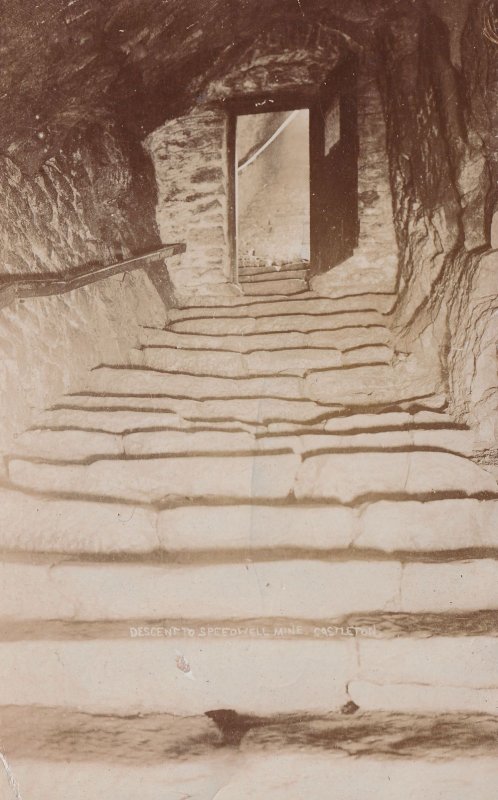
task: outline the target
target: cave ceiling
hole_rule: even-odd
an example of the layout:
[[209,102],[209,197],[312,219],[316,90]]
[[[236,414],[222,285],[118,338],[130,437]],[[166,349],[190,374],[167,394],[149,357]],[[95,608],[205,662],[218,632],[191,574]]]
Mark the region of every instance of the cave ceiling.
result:
[[26,173],[32,174],[62,146],[70,130],[112,113],[120,123],[142,139],[155,127],[168,118],[185,112],[202,94],[203,86],[233,64],[234,58],[263,31],[280,22],[324,21],[359,40],[369,35],[378,19],[400,3],[415,3],[419,0],[209,0],[30,0],[3,0],[0,87],[0,152],[14,160]]

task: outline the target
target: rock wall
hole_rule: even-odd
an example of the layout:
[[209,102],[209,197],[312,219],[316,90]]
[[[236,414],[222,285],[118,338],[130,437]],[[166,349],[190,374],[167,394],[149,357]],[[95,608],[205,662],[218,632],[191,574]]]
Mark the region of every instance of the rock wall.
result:
[[476,449],[496,449],[498,438],[498,364],[497,353],[498,331],[498,250],[465,258],[461,281],[448,295],[449,311],[447,317],[448,337],[447,372],[452,411],[457,418],[470,424],[476,433]]
[[284,91],[319,85],[355,43],[332,26],[310,21],[306,18],[284,21],[277,21],[235,54],[205,89],[204,96],[207,101],[223,100],[235,96],[265,93],[270,89]]
[[171,260],[170,277],[179,296],[195,293],[218,293],[230,278],[231,266],[228,238],[228,119],[225,112],[200,109],[191,114],[168,122],[147,138],[146,145],[154,164],[158,191],[156,215],[162,241],[186,241],[188,258]]
[[[399,332],[399,349],[417,349],[442,362],[446,375],[450,407],[456,418],[473,424],[483,445],[490,442],[494,414],[492,396],[496,383],[496,358],[492,356],[493,318],[496,307],[496,252],[487,252],[491,238],[491,222],[496,204],[496,99],[498,95],[498,46],[484,37],[482,13],[487,3],[475,1],[452,9],[445,5],[446,23],[424,4],[414,6],[407,4],[389,18],[379,31],[382,86],[387,123],[390,175],[394,201],[394,217],[400,256],[400,292],[392,319]],[[460,48],[455,47],[455,30],[462,33]],[[447,23],[450,12],[454,21],[452,38]],[[469,7],[467,23],[463,14]]]
[[[238,265],[279,265],[309,259],[310,239],[309,135],[309,111],[301,110],[292,119],[287,126],[259,157],[239,172],[237,185],[238,233]],[[270,114],[240,117],[237,123],[237,138],[239,146],[239,135],[246,139],[245,128],[266,117],[277,118],[271,131],[266,131],[269,137],[281,124],[280,115]],[[254,145],[265,140],[258,127],[253,130]],[[288,113],[283,115],[284,119],[289,117]]]
[[[22,274],[64,271],[71,268],[109,263],[159,246],[159,239],[154,223],[155,194],[151,167],[140,146],[124,136],[111,120],[93,124],[72,135],[59,155],[47,161],[36,177],[28,178],[6,157],[0,161],[0,182],[3,201],[0,211],[0,262],[2,272]],[[70,389],[87,368],[122,355],[135,340],[140,322],[164,316],[164,307],[148,278],[139,272],[124,277],[118,276],[60,296],[18,301],[0,311],[0,387],[2,415],[0,452],[4,451],[11,437],[30,423],[34,411]]]

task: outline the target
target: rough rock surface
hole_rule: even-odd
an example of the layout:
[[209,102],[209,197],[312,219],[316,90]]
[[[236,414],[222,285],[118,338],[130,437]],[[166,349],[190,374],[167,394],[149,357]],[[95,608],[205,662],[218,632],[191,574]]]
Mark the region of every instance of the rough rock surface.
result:
[[450,7],[441,2],[431,3],[432,9],[443,16],[431,15],[423,5],[400,4],[400,13],[389,16],[378,32],[382,56],[381,78],[387,121],[389,159],[400,260],[400,294],[394,310],[394,321],[401,333],[400,347],[437,351],[447,377],[453,411],[461,420],[470,421],[479,433],[484,446],[490,447],[494,441],[495,410],[491,399],[496,387],[496,359],[492,354],[497,262],[496,251],[490,251],[492,217],[496,212],[496,119],[498,76],[498,45],[484,35],[485,17],[494,4],[482,0]]
[[[71,268],[103,265],[156,248],[160,243],[154,220],[155,191],[151,167],[138,142],[123,134],[111,120],[91,125],[70,137],[63,152],[49,159],[36,177],[29,178],[7,157],[0,161],[0,178],[3,200],[0,212],[0,256],[4,273],[25,275],[50,272],[63,272]],[[153,318],[158,322],[164,317],[164,309],[150,280],[141,271],[125,276],[118,276],[63,295],[19,301],[0,310],[0,391],[2,395],[2,430],[0,436],[0,452],[5,452],[9,438],[28,424],[34,410],[43,407],[82,376],[87,369],[106,359],[124,356],[136,339],[139,324]]]
[[[300,6],[291,0],[248,0],[235,6],[228,0],[216,0],[207,7],[203,1],[143,0],[139,8],[129,0],[118,0],[110,5],[94,0],[52,0],[42,5],[27,5],[20,0],[13,0],[6,6],[4,18],[5,44],[1,91],[5,100],[0,147],[28,171],[34,173],[47,158],[60,148],[69,131],[82,125],[103,109],[112,110],[123,123],[142,139],[166,120],[186,112],[206,90],[210,83],[228,73],[243,53],[250,51],[257,40],[269,43],[286,37],[305,22],[324,22],[343,33],[335,34],[335,51],[342,46],[345,34],[363,40],[371,34],[376,20],[396,4],[395,0],[334,0],[333,7],[318,0],[301,0]],[[45,47],[39,48],[40,35],[44,37]],[[23,70],[28,62],[30,66],[29,77]]]
[[158,190],[157,219],[162,241],[183,241],[187,243],[188,257],[176,259],[170,264],[170,275],[179,297],[197,293],[222,294],[231,274],[230,253],[228,243],[228,190],[227,117],[224,112],[202,109],[168,122],[149,137],[146,144],[154,164]]

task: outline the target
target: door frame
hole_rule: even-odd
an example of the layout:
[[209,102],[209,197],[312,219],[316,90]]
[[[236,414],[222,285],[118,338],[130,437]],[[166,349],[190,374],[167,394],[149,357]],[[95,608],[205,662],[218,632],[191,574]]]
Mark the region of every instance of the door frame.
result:
[[311,86],[303,89],[279,92],[278,94],[266,93],[248,96],[230,97],[220,104],[227,113],[227,131],[226,135],[228,167],[228,247],[230,267],[230,280],[238,284],[238,220],[237,197],[238,179],[236,159],[236,142],[237,120],[239,116],[305,109],[310,109],[315,101],[318,87]]
[[[276,93],[267,92],[249,96],[243,95],[225,98],[216,104],[218,109],[222,109],[227,113],[226,148],[228,164],[228,248],[230,268],[230,280],[238,284],[238,258],[237,245],[238,241],[237,230],[238,225],[237,200],[236,130],[238,116],[285,111],[308,109],[311,115],[313,110],[319,108],[322,88],[323,84],[280,91]],[[357,64],[357,56],[351,53],[345,60],[331,70],[323,83],[327,84],[341,86],[352,65],[353,71]],[[311,216],[312,203],[311,192],[311,171],[309,192],[310,212],[310,240],[313,240],[311,228],[312,223]],[[310,172],[312,161],[312,138],[310,134],[309,140]],[[310,264],[313,269],[313,252],[312,250]]]

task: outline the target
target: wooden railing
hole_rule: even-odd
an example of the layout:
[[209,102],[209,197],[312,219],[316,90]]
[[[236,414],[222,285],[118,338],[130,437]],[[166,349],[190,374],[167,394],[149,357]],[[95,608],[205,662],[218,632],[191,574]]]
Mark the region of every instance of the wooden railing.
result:
[[139,256],[112,264],[108,266],[70,270],[64,273],[11,274],[0,276],[0,309],[18,299],[32,297],[38,297],[62,294],[110,277],[117,274],[131,272],[138,269],[145,269],[153,277],[154,267],[163,266],[166,258],[186,252],[186,245],[182,243],[175,243],[165,245],[158,249]]

